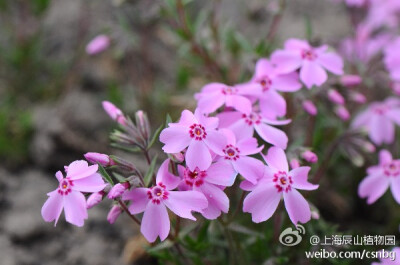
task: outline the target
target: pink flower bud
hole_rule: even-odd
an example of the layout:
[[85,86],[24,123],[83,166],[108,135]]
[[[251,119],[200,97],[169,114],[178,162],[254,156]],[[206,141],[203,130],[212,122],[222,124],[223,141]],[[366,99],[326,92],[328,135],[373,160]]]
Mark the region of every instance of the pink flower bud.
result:
[[316,211],[311,211],[311,218],[314,219],[319,219],[320,217],[319,213]]
[[376,151],[376,147],[370,142],[366,141],[365,142],[362,147],[363,147],[364,150],[369,153],[374,153]]
[[306,160],[306,161],[311,163],[315,163],[319,160],[318,159],[317,155],[313,152],[309,150],[306,151],[301,154],[302,158]]
[[344,75],[340,77],[340,83],[344,86],[349,87],[356,86],[360,84],[361,84],[362,80],[360,76],[356,75]]
[[121,207],[120,209],[119,205],[114,205],[110,210],[107,216],[107,221],[111,224],[113,224],[115,222],[122,212]]
[[86,52],[90,55],[94,55],[103,51],[108,48],[110,44],[110,40],[108,36],[106,35],[98,35],[87,44],[86,48]]
[[107,101],[103,101],[102,104],[104,109],[111,118],[115,121],[116,121],[122,125],[126,125],[126,119],[122,111],[113,104],[112,103]]
[[120,197],[125,191],[125,190],[130,188],[130,186],[129,182],[122,182],[117,184],[112,187],[107,196],[110,199],[114,199]]
[[302,105],[305,111],[311,115],[314,116],[318,113],[317,109],[313,102],[309,100],[305,100]]
[[144,139],[148,140],[150,136],[150,125],[146,114],[141,110],[140,110],[135,113],[136,118],[136,125]]
[[89,152],[84,155],[84,156],[87,161],[91,163],[96,164],[98,163],[105,167],[112,165],[113,165],[113,161],[110,159],[108,155],[94,152]]
[[175,154],[170,154],[171,158],[174,162],[180,163],[184,161],[185,157],[183,153],[173,153]]
[[300,164],[298,160],[296,159],[292,159],[290,162],[290,167],[293,169],[300,167]]
[[343,105],[345,103],[345,99],[344,98],[337,90],[333,89],[329,89],[328,93],[328,97],[330,101],[336,104]]
[[341,105],[339,107],[338,105],[336,109],[335,107],[335,112],[338,117],[343,120],[346,121],[350,118],[350,114],[346,107],[345,107]]
[[88,198],[87,201],[87,209],[89,209],[95,206],[101,202],[103,198],[104,192],[102,191],[98,192],[96,192],[91,194]]
[[362,94],[358,92],[351,92],[350,95],[350,99],[355,102],[361,104],[365,103],[367,101],[366,97]]

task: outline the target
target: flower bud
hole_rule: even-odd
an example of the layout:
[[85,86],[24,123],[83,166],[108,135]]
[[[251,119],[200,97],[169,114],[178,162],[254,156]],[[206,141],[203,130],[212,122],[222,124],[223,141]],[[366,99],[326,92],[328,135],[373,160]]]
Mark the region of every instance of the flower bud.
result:
[[104,101],[102,102],[103,108],[112,119],[122,125],[126,125],[126,119],[122,111],[113,104],[112,103],[107,101]]
[[312,219],[316,219],[316,220],[320,218],[320,216],[318,212],[317,211],[313,211],[312,209],[311,213],[311,217]]
[[302,158],[306,160],[306,161],[311,163],[315,163],[319,160],[318,159],[317,155],[313,152],[309,150],[306,151],[301,154]]
[[110,38],[106,35],[99,35],[97,36],[87,44],[86,48],[86,52],[90,55],[94,55],[103,51],[109,47],[110,43]]
[[173,161],[177,163],[182,163],[184,161],[185,157],[183,153],[175,153],[167,155],[171,158],[172,162]]
[[113,162],[108,155],[94,152],[89,152],[84,155],[84,156],[87,161],[91,163],[96,164],[98,163],[104,167],[110,166],[113,165]]
[[350,118],[350,114],[346,107],[345,107],[341,105],[336,108],[335,107],[335,112],[338,117],[344,121],[346,121]]
[[126,190],[130,188],[130,186],[129,182],[122,182],[117,184],[112,187],[107,196],[110,199],[114,199],[120,197],[125,191]]
[[344,98],[337,90],[333,89],[329,89],[328,93],[328,97],[330,101],[336,104],[343,105],[345,103],[345,99]]
[[305,100],[302,105],[305,111],[311,115],[314,116],[318,113],[317,109],[313,102],[309,100]]
[[146,114],[141,110],[140,110],[135,113],[136,120],[136,125],[140,131],[142,135],[145,140],[149,140],[150,136],[150,125]]
[[344,75],[340,77],[340,82],[343,86],[350,87],[356,86],[360,84],[361,84],[362,80],[360,76],[356,75]]
[[293,169],[300,167],[300,164],[298,160],[296,159],[292,159],[290,162],[290,167]]
[[361,93],[352,91],[350,94],[350,99],[355,102],[361,104],[365,103],[367,100],[365,96]]
[[87,202],[87,209],[89,209],[95,206],[101,202],[105,193],[103,192],[105,191],[102,191],[93,193],[88,197]]
[[114,205],[110,210],[107,216],[107,221],[111,224],[113,224],[115,222],[122,212],[122,211],[119,205]]
[[113,165],[115,165],[119,168],[123,170],[130,171],[128,172],[133,172],[137,170],[137,169],[134,164],[131,163],[119,157],[112,155],[110,157],[111,161],[112,159]]

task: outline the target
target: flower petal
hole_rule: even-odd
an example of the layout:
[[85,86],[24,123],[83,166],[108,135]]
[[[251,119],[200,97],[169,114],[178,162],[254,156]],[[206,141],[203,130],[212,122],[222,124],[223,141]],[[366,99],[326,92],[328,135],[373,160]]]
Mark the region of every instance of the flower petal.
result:
[[54,223],[55,227],[57,223],[62,211],[63,207],[63,200],[62,195],[61,195],[55,190],[54,192],[48,193],[49,197],[44,204],[41,210],[41,213],[43,218],[46,222],[50,222],[54,220],[55,220],[55,225]]
[[150,243],[154,242],[159,235],[161,241],[165,240],[169,234],[170,228],[170,222],[167,210],[163,203],[157,204],[152,203],[148,203],[143,216],[141,226],[141,232],[144,236]]
[[165,144],[162,149],[167,153],[177,153],[181,151],[188,146],[191,140],[189,133],[189,128],[185,126],[177,125],[174,126],[166,128],[161,132],[160,137],[160,141]]
[[180,119],[178,123],[171,123],[168,125],[172,125],[170,124],[185,126],[185,127],[190,126],[195,123],[198,123],[198,121],[192,112],[188,110],[183,110],[181,114],[181,115]]
[[68,167],[67,173],[67,177],[73,180],[77,180],[78,179],[87,177],[92,175],[96,173],[98,169],[98,165],[94,165],[88,166],[88,164],[85,160],[81,160],[79,161],[75,161],[71,163]]
[[221,160],[211,165],[209,169],[207,171],[207,176],[205,180],[206,181],[213,184],[217,185],[226,186],[232,186],[235,180],[237,174],[234,169],[230,163],[224,160]]
[[391,144],[394,140],[395,128],[391,120],[390,120],[385,117],[380,116],[376,115],[372,115],[371,118],[371,122],[369,128],[369,135],[371,139],[375,144],[380,145],[383,143]]
[[310,89],[314,84],[318,86],[322,85],[327,79],[327,74],[325,70],[317,63],[316,62],[304,61],[302,66],[300,70],[300,78],[303,83]]
[[279,91],[286,92],[293,92],[297,91],[301,89],[302,85],[299,81],[299,77],[297,73],[293,72],[288,74],[280,75],[276,76],[273,81],[272,86],[275,89]]
[[288,172],[288,168],[289,169],[287,160],[285,152],[281,148],[275,147],[270,147],[267,154],[264,158],[269,167],[273,168],[277,171],[281,171]]
[[106,184],[99,173],[95,173],[87,177],[79,179],[73,181],[73,185],[72,189],[75,190],[83,192],[97,192],[103,190],[106,186]]
[[393,178],[390,184],[391,191],[394,198],[399,205],[400,203],[400,178],[398,177],[394,178]]
[[197,219],[192,215],[192,211],[200,212],[208,206],[207,198],[200,192],[196,191],[170,191],[167,200],[164,200],[165,205],[173,212],[177,215],[183,218],[191,219],[192,221]]
[[208,148],[203,141],[193,140],[190,144],[187,151],[185,156],[187,165],[191,171],[195,170],[197,166],[200,170],[205,170],[211,165],[212,159],[210,152]]
[[241,156],[238,160],[234,161],[232,161],[232,164],[235,170],[240,174],[247,180],[255,184],[257,180],[261,178],[263,174],[264,167],[263,163],[259,160],[252,157]]
[[391,153],[387,150],[381,150],[379,153],[379,163],[380,165],[387,164],[391,162],[392,162],[392,157]]
[[263,115],[263,116],[268,117],[272,119],[286,115],[286,102],[285,100],[280,94],[273,90],[271,90],[265,93],[264,93],[262,97],[260,97],[260,108]]
[[281,198],[281,194],[277,192],[277,190],[272,183],[269,185],[265,185],[259,186],[247,195],[243,203],[243,211],[251,213],[253,222],[257,223],[265,221],[271,217],[276,210]]
[[204,195],[208,202],[208,206],[203,210],[202,211],[202,215],[206,218],[211,220],[212,219],[216,219],[219,215],[220,217],[221,211],[227,213],[229,209],[229,200],[226,194],[218,187],[214,185],[205,183],[200,187],[197,189],[202,192]]
[[321,53],[317,59],[317,60],[324,68],[333,73],[338,75],[342,75],[343,73],[343,60],[340,56],[333,52],[330,52],[326,53]]
[[304,197],[295,189],[292,189],[292,190],[283,194],[284,198],[285,207],[291,220],[293,224],[297,225],[298,222],[304,223],[308,222],[311,218],[311,214],[310,207],[308,203]]
[[208,148],[214,152],[219,155],[223,155],[222,150],[226,145],[226,140],[224,136],[221,132],[215,131],[207,131],[207,136],[205,140],[204,138],[204,142],[208,147]]
[[227,97],[226,106],[228,107],[232,107],[241,112],[245,114],[249,114],[252,110],[252,106],[251,101],[247,98],[243,96],[237,95],[234,95]]
[[206,93],[208,94],[203,93],[201,97],[198,101],[198,108],[204,113],[211,113],[215,111],[224,104],[225,100],[225,96],[222,93],[218,92],[213,92],[211,93]]
[[286,149],[288,141],[288,138],[286,134],[281,130],[266,124],[262,123],[258,124],[254,127],[260,137],[267,142],[275,146],[279,147],[283,149]]
[[271,56],[271,62],[276,65],[276,71],[279,73],[285,74],[293,72],[298,69],[301,65],[302,61],[301,56],[299,51],[278,50],[274,52]]
[[181,179],[175,176],[169,172],[169,165],[171,160],[170,159],[166,159],[161,165],[157,173],[156,182],[157,184],[161,182],[166,186],[167,190],[172,190],[176,188],[181,180]]
[[251,138],[244,139],[239,141],[238,142],[236,146],[238,147],[240,151],[240,155],[244,156],[256,154],[260,152],[261,152],[264,147],[265,146],[262,146],[258,147],[258,143],[256,138],[251,137]]
[[149,203],[148,193],[149,189],[147,188],[132,188],[134,189],[125,192],[122,196],[122,200],[127,200],[131,201],[131,203],[128,208],[131,214],[135,214],[143,212],[146,208],[148,203]]
[[72,190],[68,195],[64,195],[63,197],[64,209],[66,221],[79,227],[82,227],[84,223],[84,220],[88,218],[86,203],[85,197],[84,196],[81,192]]
[[376,174],[377,175],[372,175],[368,176],[362,180],[358,188],[358,193],[361,198],[368,198],[367,201],[368,204],[372,204],[384,194],[389,186],[389,180],[384,175]]
[[317,189],[319,185],[315,185],[311,183],[308,182],[307,177],[308,179],[308,174],[311,168],[309,167],[299,167],[290,171],[289,174],[293,179],[293,184],[292,186],[297,189],[306,190],[313,190]]

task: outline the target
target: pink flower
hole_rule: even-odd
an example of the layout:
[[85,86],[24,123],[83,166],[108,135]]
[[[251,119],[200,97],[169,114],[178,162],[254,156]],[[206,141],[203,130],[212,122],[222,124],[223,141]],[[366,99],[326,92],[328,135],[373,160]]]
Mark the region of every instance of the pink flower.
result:
[[106,35],[98,35],[92,40],[88,43],[86,47],[86,51],[89,55],[93,55],[101,52],[108,48],[108,47],[110,44],[110,40],[108,36]]
[[100,174],[97,173],[98,165],[88,166],[86,161],[81,160],[72,162],[68,167],[67,176],[64,178],[60,170],[56,173],[56,177],[59,182],[59,185],[57,189],[47,194],[49,197],[43,206],[41,212],[43,218],[46,222],[50,222],[54,220],[56,225],[63,209],[65,212],[66,221],[77,226],[83,226],[84,220],[88,218],[87,211],[87,207],[85,197],[81,192],[98,192],[104,189],[106,185],[103,180]]
[[259,153],[264,147],[264,146],[259,147],[256,139],[252,137],[247,137],[237,140],[233,132],[229,130],[225,129],[221,129],[225,136],[227,140],[227,145],[222,148],[216,152],[220,157],[221,155],[220,161],[223,161],[223,163],[228,164],[235,172],[240,174],[247,180],[254,184],[262,177],[263,173],[262,169],[264,164],[259,160],[255,158],[248,156]]
[[211,165],[207,170],[200,170],[197,168],[193,171],[180,165],[178,167],[179,175],[181,179],[179,186],[179,190],[194,190],[200,192],[204,195],[208,202],[207,208],[203,209],[201,213],[206,219],[217,219],[221,214],[221,212],[227,213],[229,209],[229,199],[221,187],[232,186],[235,180],[236,174],[231,165],[230,165],[221,161]]
[[379,154],[379,164],[375,166],[369,167],[367,170],[367,176],[360,184],[358,189],[358,193],[361,198],[367,198],[367,203],[372,204],[384,194],[390,186],[391,191],[396,202],[400,204],[400,159],[394,160],[392,159],[392,155],[386,150],[382,150]]
[[340,77],[340,82],[343,86],[350,87],[356,86],[360,84],[361,84],[362,80],[360,76],[356,75],[344,75]]
[[395,94],[399,96],[400,96],[400,82],[393,82],[391,85],[391,87],[394,93]]
[[299,90],[302,86],[298,79],[298,73],[283,74],[279,74],[271,63],[267,59],[263,58],[257,61],[255,68],[255,72],[250,82],[246,84],[240,85],[246,88],[251,89],[256,84],[259,86],[260,92],[257,98],[259,98],[260,109],[264,116],[273,119],[286,115],[286,100],[277,92],[294,92]]
[[304,102],[303,100],[302,106],[305,111],[309,114],[313,116],[315,116],[318,112],[317,108],[314,103],[310,100],[305,100]]
[[264,158],[267,163],[265,170],[264,176],[251,193],[245,198],[242,211],[251,213],[253,222],[259,223],[265,221],[271,217],[276,210],[281,199],[283,197],[284,203],[290,219],[295,225],[299,222],[304,223],[308,222],[311,218],[310,206],[303,196],[296,189],[307,190],[314,190],[318,188],[318,185],[313,185],[307,181],[308,173],[311,167],[299,167],[289,171],[288,164],[285,153],[282,149],[276,147],[272,147],[268,150],[268,154]]
[[384,60],[386,67],[388,70],[392,79],[396,81],[400,81],[400,51],[399,53],[400,47],[400,37],[396,39],[388,45],[384,51]]
[[120,197],[125,191],[126,190],[130,188],[130,186],[129,182],[126,181],[126,182],[119,183],[113,186],[109,192],[108,193],[107,197],[110,199],[114,199]]
[[288,141],[288,137],[283,131],[271,126],[272,125],[284,125],[290,123],[290,120],[271,120],[266,118],[260,113],[252,112],[248,115],[237,112],[224,112],[217,115],[220,119],[220,128],[226,128],[230,129],[234,132],[236,139],[244,139],[253,137],[254,131],[265,141],[271,144],[279,147],[283,149],[286,149]]
[[202,212],[208,205],[207,200],[201,192],[195,191],[173,191],[182,180],[174,176],[168,171],[169,159],[163,162],[158,172],[156,180],[157,185],[150,188],[135,188],[124,193],[123,200],[131,200],[129,211],[133,214],[144,212],[141,224],[141,231],[145,238],[150,242],[154,242],[159,236],[161,240],[165,240],[169,233],[170,229],[170,222],[167,210],[167,206],[173,212],[179,216],[186,219],[196,220],[191,211]]
[[344,121],[346,121],[350,119],[350,114],[346,107],[342,105],[340,105],[335,108],[335,112],[338,117]]
[[344,98],[337,90],[333,89],[329,89],[328,92],[328,97],[330,101],[336,104],[343,105],[345,103],[345,99]]
[[212,161],[211,150],[219,150],[221,147],[227,145],[224,137],[220,132],[216,131],[218,124],[218,118],[212,117],[204,117],[197,108],[194,115],[189,110],[184,110],[178,123],[170,123],[168,128],[163,130],[160,135],[160,141],[165,144],[163,148],[164,152],[169,153],[177,153],[188,147],[185,156],[187,166],[193,171],[197,166],[201,170],[205,170],[210,166]]
[[103,197],[105,194],[104,190],[99,192],[96,192],[91,194],[87,199],[87,209],[89,209],[95,206],[100,203],[103,199]]
[[99,163],[100,164],[104,167],[105,167],[113,165],[115,164],[113,162],[108,155],[99,153],[91,152],[89,152],[84,155],[84,156],[86,160],[90,163],[95,164]]
[[302,158],[308,162],[312,163],[316,163],[318,160],[318,156],[313,152],[309,150],[306,151],[301,154]]
[[378,145],[385,143],[389,144],[393,142],[394,138],[395,130],[394,123],[400,125],[400,100],[395,98],[389,98],[382,102],[374,102],[370,104],[368,108],[359,114],[353,121],[351,125],[353,129],[365,128],[367,131],[372,142]]
[[195,97],[198,101],[198,107],[202,112],[207,114],[211,113],[215,111],[222,106],[231,107],[241,112],[248,114],[252,109],[252,104],[250,100],[243,95],[256,94],[260,93],[257,87],[244,89],[240,87],[236,86],[230,86],[220,83],[211,83],[206,85],[202,88],[201,93],[197,93]]
[[285,49],[276,51],[272,54],[271,59],[272,62],[277,65],[277,70],[278,72],[287,74],[295,71],[300,68],[300,79],[309,89],[314,85],[321,86],[327,79],[327,74],[325,70],[327,70],[337,75],[343,75],[343,60],[336,53],[328,51],[328,46],[312,47],[307,41],[296,39],[290,39],[285,42]]
[[364,6],[368,1],[369,0],[345,0],[347,5],[349,6],[360,7]]
[[361,104],[365,103],[367,101],[366,97],[362,94],[358,92],[351,91],[350,94],[350,99],[355,102]]
[[114,205],[110,210],[107,216],[107,221],[111,224],[115,223],[115,222],[122,212],[122,210],[119,205]]
[[113,104],[112,103],[107,101],[103,101],[102,104],[104,109],[111,118],[115,121],[122,125],[126,125],[126,119],[122,111]]

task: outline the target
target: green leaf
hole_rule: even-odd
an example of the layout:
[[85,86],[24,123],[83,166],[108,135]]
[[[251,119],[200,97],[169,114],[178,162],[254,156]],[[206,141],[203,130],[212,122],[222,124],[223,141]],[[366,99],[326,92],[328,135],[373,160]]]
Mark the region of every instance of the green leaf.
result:
[[132,147],[126,146],[116,143],[111,143],[110,145],[113,147],[117,148],[124,151],[129,152],[135,153],[143,150],[140,149],[142,148],[135,146],[137,147]]
[[155,132],[151,140],[148,145],[147,149],[150,149],[158,138],[161,132],[161,131],[164,127],[164,125],[161,125]]
[[312,38],[313,33],[311,20],[309,16],[305,16],[304,18],[305,26],[305,30],[306,38],[309,42]]
[[144,178],[145,186],[148,187],[152,180],[152,176],[153,176],[158,155],[155,155],[155,156],[151,162],[151,163],[147,172]]
[[167,127],[169,123],[172,123],[172,120],[170,115],[168,113],[166,117],[166,122],[165,127]]
[[114,183],[111,177],[107,172],[102,165],[98,163],[98,166],[99,172],[107,182],[108,182],[112,185],[114,185]]
[[121,182],[119,183],[127,181],[127,179],[121,175],[117,173],[113,172],[113,176],[119,181],[117,182]]

